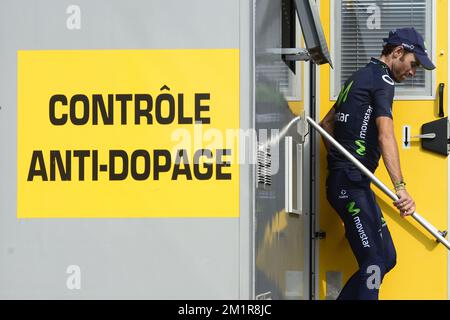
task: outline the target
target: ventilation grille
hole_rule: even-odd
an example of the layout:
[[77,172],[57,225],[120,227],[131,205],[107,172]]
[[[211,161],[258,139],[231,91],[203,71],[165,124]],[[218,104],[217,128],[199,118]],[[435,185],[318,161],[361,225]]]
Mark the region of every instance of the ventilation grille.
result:
[[263,144],[259,143],[258,145],[257,158],[257,178],[258,184],[261,184],[267,186],[271,186],[272,182],[271,171],[271,158],[270,147],[264,147]]

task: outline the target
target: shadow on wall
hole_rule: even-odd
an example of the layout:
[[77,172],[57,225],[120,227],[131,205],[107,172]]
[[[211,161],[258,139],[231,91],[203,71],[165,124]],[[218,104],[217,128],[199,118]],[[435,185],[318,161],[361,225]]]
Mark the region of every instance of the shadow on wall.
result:
[[414,225],[410,222],[415,218],[410,217],[404,218],[401,217],[398,210],[393,206],[392,202],[388,202],[384,199],[376,195],[377,201],[383,213],[387,215],[391,218],[406,231],[410,234],[419,242],[429,251],[434,250],[439,244],[433,240],[424,233],[426,229],[420,229]]

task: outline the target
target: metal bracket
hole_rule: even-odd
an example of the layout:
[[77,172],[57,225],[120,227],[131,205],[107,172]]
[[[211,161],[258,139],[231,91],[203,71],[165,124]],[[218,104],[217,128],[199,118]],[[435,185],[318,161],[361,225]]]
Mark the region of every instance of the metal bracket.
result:
[[426,150],[440,154],[446,156],[448,156],[450,152],[450,127],[448,117],[446,117],[423,124],[421,128],[421,133],[420,135],[422,148]]
[[[445,230],[443,231],[438,231],[439,234],[444,238],[447,236],[448,232],[449,231]],[[440,242],[438,239],[434,240],[438,243]]]
[[309,61],[311,58],[307,50],[303,48],[271,48],[266,50],[267,53],[272,54],[280,55],[284,55],[286,61]]
[[305,141],[306,136],[309,132],[309,127],[306,120],[305,113],[306,112],[302,111],[299,117],[300,117],[298,122],[297,125],[297,131],[300,136],[300,143],[304,143]]
[[271,291],[270,291],[256,295],[255,300],[272,300],[271,293]]

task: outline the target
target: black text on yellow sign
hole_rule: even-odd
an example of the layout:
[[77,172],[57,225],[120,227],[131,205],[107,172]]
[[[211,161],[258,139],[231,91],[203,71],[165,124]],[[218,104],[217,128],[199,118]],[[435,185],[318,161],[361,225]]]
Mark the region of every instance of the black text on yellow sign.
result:
[[[215,150],[203,149],[195,151],[193,157],[188,156],[188,151],[184,149],[176,151],[174,160],[169,150],[159,149],[150,151],[141,149],[130,152],[123,150],[109,150],[107,164],[99,164],[98,150],[49,150],[48,155],[44,155],[43,150],[34,150],[32,154],[27,181],[38,179],[42,181],[84,181],[88,180],[99,181],[99,172],[106,172],[106,178],[110,181],[120,181],[130,178],[137,181],[152,180],[158,181],[164,176],[170,177],[171,180],[176,181],[180,179],[193,180],[232,180],[232,174],[224,168],[231,166],[231,162],[222,160],[224,156],[231,155],[231,149],[219,149]],[[76,171],[71,164],[77,161]],[[85,172],[90,172],[89,177]]]
[[18,218],[66,217],[239,217],[239,170],[237,158],[238,141],[232,145],[198,142],[195,131],[200,125],[203,131],[211,130],[224,136],[226,130],[239,128],[239,65],[238,50],[183,50],[183,62],[179,61],[179,50],[18,51],[18,104],[19,108],[18,129]]

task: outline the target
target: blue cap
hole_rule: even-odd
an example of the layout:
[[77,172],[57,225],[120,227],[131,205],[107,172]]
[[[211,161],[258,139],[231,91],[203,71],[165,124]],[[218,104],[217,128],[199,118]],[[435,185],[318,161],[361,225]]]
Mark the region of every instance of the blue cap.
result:
[[413,28],[401,28],[394,30],[390,31],[388,38],[383,39],[385,43],[396,45],[403,46],[406,51],[413,52],[420,63],[425,69],[430,70],[435,69],[435,66],[428,56],[424,41],[422,35]]

